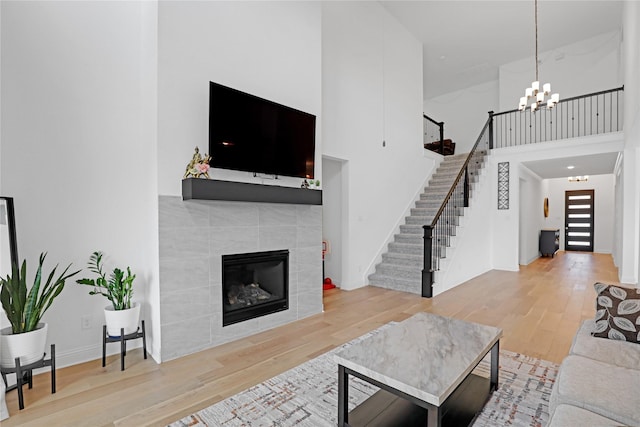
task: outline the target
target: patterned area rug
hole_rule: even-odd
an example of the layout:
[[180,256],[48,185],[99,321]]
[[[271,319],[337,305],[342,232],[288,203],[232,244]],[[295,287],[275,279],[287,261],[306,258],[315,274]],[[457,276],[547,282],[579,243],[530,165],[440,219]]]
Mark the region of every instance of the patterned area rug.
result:
[[[335,352],[381,330],[385,326],[309,361],[251,388],[171,424],[170,427],[198,426],[230,426],[279,426],[328,427],[337,425],[337,365],[332,358]],[[548,419],[548,401],[552,386],[558,371],[558,364],[506,351],[500,351],[499,387],[474,423],[474,427],[505,426],[542,427]],[[376,392],[377,388],[351,376],[349,390],[350,410]],[[489,362],[487,357],[473,373],[488,376]]]

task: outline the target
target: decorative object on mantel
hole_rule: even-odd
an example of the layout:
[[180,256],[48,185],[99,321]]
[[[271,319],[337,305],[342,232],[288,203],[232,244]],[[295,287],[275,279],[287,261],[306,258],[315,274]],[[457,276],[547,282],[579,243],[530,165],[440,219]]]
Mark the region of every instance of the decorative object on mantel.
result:
[[191,160],[187,166],[183,178],[193,177],[195,178],[199,178],[203,177],[209,179],[210,177],[208,173],[210,166],[209,164],[212,157],[206,154],[203,156],[199,153],[199,149],[196,145],[195,152]]
[[91,295],[101,295],[107,298],[112,304],[104,309],[108,335],[114,337],[120,337],[122,327],[126,335],[137,333],[140,310],[140,304],[131,301],[133,293],[133,282],[136,277],[127,266],[126,275],[124,271],[118,268],[114,268],[108,280],[103,268],[102,260],[104,255],[101,251],[96,251],[90,257],[88,264],[88,269],[99,277],[95,279],[84,278],[76,281],[79,284],[90,286],[95,288],[88,293]]
[[308,179],[304,179],[303,184],[302,182],[301,188],[310,189],[319,189],[320,187],[320,181],[318,180]]

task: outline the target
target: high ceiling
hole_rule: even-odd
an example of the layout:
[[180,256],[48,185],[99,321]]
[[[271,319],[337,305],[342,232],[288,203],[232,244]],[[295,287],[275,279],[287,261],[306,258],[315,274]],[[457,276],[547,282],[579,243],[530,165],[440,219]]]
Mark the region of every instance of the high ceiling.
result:
[[[387,0],[379,2],[423,44],[424,99],[426,99],[486,82],[497,80],[500,65],[527,58],[533,58],[535,53],[534,0],[485,1],[481,0],[429,0],[417,1]],[[623,2],[614,0],[538,0],[538,49],[540,53],[616,30],[621,30]],[[524,163],[542,178],[556,178],[574,175],[593,175],[613,172],[617,153],[606,156],[583,156]],[[565,167],[572,163],[576,168],[570,171]]]
[[[487,1],[477,0],[455,1],[432,0],[420,1],[387,0],[379,2],[423,44],[424,95],[425,99],[497,79],[499,65],[526,58],[533,58],[535,51],[534,0]],[[606,0],[539,0],[538,5],[539,53],[622,28],[622,1]]]

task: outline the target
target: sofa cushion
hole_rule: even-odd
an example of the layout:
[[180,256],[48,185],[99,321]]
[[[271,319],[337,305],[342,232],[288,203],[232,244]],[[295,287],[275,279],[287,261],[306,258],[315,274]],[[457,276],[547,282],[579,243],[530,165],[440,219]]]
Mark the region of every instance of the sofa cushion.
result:
[[578,355],[623,367],[633,369],[640,370],[640,348],[637,344],[616,340],[598,338],[591,336],[595,323],[593,319],[589,319],[584,321],[574,337],[572,345],[570,349],[570,354]]
[[637,343],[640,343],[640,288],[627,288],[617,285],[609,285],[597,282],[594,286],[597,294],[596,306],[595,327],[592,333],[593,336]]
[[607,364],[603,362],[575,355],[569,355],[563,360],[550,397],[550,409],[553,414],[561,404],[576,406],[627,425],[640,427],[640,411],[638,411],[638,396],[640,396],[640,371]]
[[620,426],[620,423],[587,410],[574,406],[564,404],[560,404],[555,409],[546,427],[588,426],[597,426],[601,427]]

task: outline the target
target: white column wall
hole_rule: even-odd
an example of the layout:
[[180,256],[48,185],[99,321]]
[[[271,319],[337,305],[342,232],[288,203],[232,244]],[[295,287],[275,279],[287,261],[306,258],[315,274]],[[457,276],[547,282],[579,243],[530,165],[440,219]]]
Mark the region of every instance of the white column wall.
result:
[[543,180],[520,163],[519,186],[519,225],[520,229],[519,234],[519,264],[526,265],[530,263],[539,257],[539,243],[540,229],[547,228],[544,224],[543,201],[545,196],[543,190]]
[[[47,272],[58,262],[63,270],[70,261],[75,269],[84,268],[91,252],[102,249],[107,255],[107,267],[131,267],[136,276],[134,299],[143,303],[142,315],[151,327],[155,326],[146,297],[148,290],[157,286],[157,238],[156,155],[154,135],[148,128],[150,121],[141,111],[153,104],[152,89],[147,84],[147,73],[154,68],[151,57],[143,52],[143,47],[154,40],[153,27],[140,25],[144,21],[153,22],[153,8],[143,2],[2,2],[1,32],[2,36],[1,132],[2,146],[0,194],[15,197],[18,246],[20,258],[27,259],[28,279],[32,283],[40,252],[48,252],[45,268]],[[56,343],[58,365],[63,366],[100,357],[105,298],[88,295],[89,288],[78,285],[71,279],[42,319],[49,323],[48,343]],[[90,318],[91,328],[81,329],[82,316]],[[150,345],[155,349],[156,341],[150,336]]]
[[434,160],[424,157],[422,143],[422,45],[376,2],[323,2],[322,42],[323,60],[323,154],[346,162],[342,172],[348,174],[343,192],[348,196],[347,218],[344,227],[348,237],[348,245],[344,245],[342,289],[351,289],[366,285],[366,273],[371,270],[379,255],[402,219],[408,206],[433,169]]
[[637,78],[640,73],[640,4],[635,1],[625,1],[623,15],[624,45],[623,43],[625,90],[625,120],[624,124],[625,138],[625,144],[622,174],[622,236],[621,251],[618,262],[620,281],[624,283],[635,284],[639,283],[640,257],[640,170],[640,106],[640,83]]

